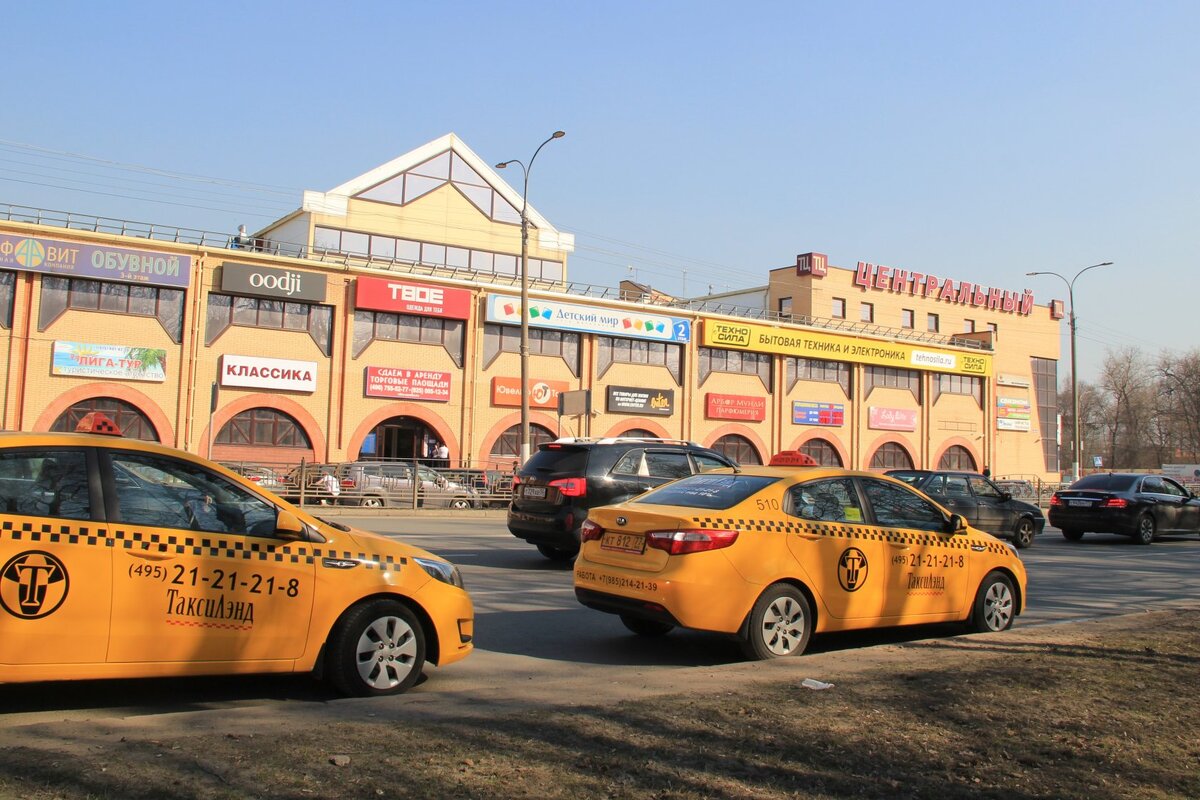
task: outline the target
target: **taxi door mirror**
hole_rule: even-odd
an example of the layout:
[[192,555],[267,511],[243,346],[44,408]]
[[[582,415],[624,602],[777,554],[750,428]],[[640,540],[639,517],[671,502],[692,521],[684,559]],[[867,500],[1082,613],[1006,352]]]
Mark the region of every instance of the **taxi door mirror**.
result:
[[280,509],[277,514],[275,534],[276,538],[291,541],[298,540],[304,538],[305,532],[305,528],[302,522],[291,512],[284,509]]
[[962,515],[956,514],[952,514],[950,518],[950,529],[952,534],[965,534],[967,531],[967,521]]

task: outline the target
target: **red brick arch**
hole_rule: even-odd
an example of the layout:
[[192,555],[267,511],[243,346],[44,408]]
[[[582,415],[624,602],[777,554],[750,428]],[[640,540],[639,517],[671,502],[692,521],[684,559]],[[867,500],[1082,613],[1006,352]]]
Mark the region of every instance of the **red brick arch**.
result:
[[704,443],[706,447],[712,448],[718,439],[731,434],[741,436],[751,443],[757,450],[763,464],[768,463],[773,454],[765,443],[755,431],[745,426],[734,423],[729,423],[719,427],[709,434]]
[[913,462],[913,469],[923,469],[922,465],[911,444],[901,437],[891,434],[886,434],[878,437],[867,445],[864,449],[864,456],[861,469],[870,469],[870,463],[875,452],[883,445],[889,443],[894,443],[903,448]]
[[829,436],[824,430],[812,430],[799,435],[793,442],[790,449],[799,450],[805,443],[815,440],[821,440],[830,444],[837,453],[843,466],[851,469],[855,468],[850,461],[849,454],[841,440],[835,436]]
[[956,445],[963,447],[971,456],[975,463],[977,470],[982,470],[983,460],[977,451],[974,443],[970,440],[960,437],[953,437],[942,442],[942,446],[935,454],[931,462],[930,467],[936,469],[941,460],[942,456],[952,447]]
[[614,424],[610,428],[604,437],[619,437],[627,430],[639,428],[650,432],[659,438],[670,439],[677,439],[678,437],[673,435],[660,423],[647,419],[637,419],[633,420],[624,420]]
[[[493,448],[501,435],[510,428],[520,424],[520,414],[519,410],[504,416],[486,431],[480,441],[480,448],[477,454],[480,464],[490,461]],[[545,428],[555,435],[562,435],[555,417],[531,409],[529,419],[531,425],[537,424]]]
[[371,413],[355,428],[349,439],[346,452],[348,461],[357,458],[366,437],[380,424],[391,418],[404,416],[418,419],[434,431],[440,441],[446,444],[449,451],[449,459],[452,464],[458,463],[461,456],[461,446],[449,425],[428,407],[406,402],[389,403]]
[[257,393],[237,398],[218,408],[208,424],[200,433],[201,440],[196,444],[196,450],[202,455],[209,457],[213,435],[239,413],[256,408],[268,408],[291,416],[303,429],[311,444],[314,458],[322,460],[328,460],[327,442],[321,426],[305,408],[291,398],[281,395],[262,393]]
[[178,446],[173,428],[167,416],[153,399],[139,390],[121,384],[103,383],[92,383],[78,386],[63,393],[49,403],[34,423],[33,430],[37,432],[48,432],[56,420],[72,406],[82,401],[102,397],[111,397],[127,403],[137,408],[147,417],[154,429],[160,443],[170,446]]

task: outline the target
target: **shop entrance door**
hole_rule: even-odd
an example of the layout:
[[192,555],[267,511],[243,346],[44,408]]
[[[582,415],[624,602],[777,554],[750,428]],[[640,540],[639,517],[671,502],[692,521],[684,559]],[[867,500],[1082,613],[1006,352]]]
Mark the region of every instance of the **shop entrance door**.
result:
[[374,429],[375,447],[374,453],[363,452],[363,455],[384,459],[424,459],[427,455],[427,441],[437,439],[434,433],[423,421],[411,417],[401,416],[390,418],[381,423]]

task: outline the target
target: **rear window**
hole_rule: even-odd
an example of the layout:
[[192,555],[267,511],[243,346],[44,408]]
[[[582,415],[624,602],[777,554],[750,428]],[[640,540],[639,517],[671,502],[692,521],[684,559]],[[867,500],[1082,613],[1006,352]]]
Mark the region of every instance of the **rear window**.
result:
[[735,474],[721,474],[703,473],[684,478],[648,492],[632,502],[716,510],[729,508],[740,503],[767,486],[778,481],[778,477]]
[[1085,476],[1072,484],[1069,489],[1083,489],[1120,492],[1130,490],[1140,476],[1134,475],[1099,474]]
[[884,474],[890,477],[894,478],[910,485],[917,486],[927,473],[919,472],[890,471]]
[[553,447],[545,449],[540,449],[530,457],[522,469],[523,473],[535,473],[541,476],[556,476],[563,475],[584,476],[588,460],[589,448],[571,447]]

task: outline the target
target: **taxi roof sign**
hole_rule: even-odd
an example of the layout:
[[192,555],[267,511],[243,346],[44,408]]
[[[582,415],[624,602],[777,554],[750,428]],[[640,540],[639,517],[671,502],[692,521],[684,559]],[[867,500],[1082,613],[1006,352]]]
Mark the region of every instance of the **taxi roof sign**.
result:
[[768,465],[773,467],[792,466],[818,466],[818,462],[812,457],[797,450],[784,450],[774,455],[771,459]]
[[89,412],[77,424],[75,431],[81,433],[100,434],[118,436],[123,436],[119,426],[108,416],[101,412]]

